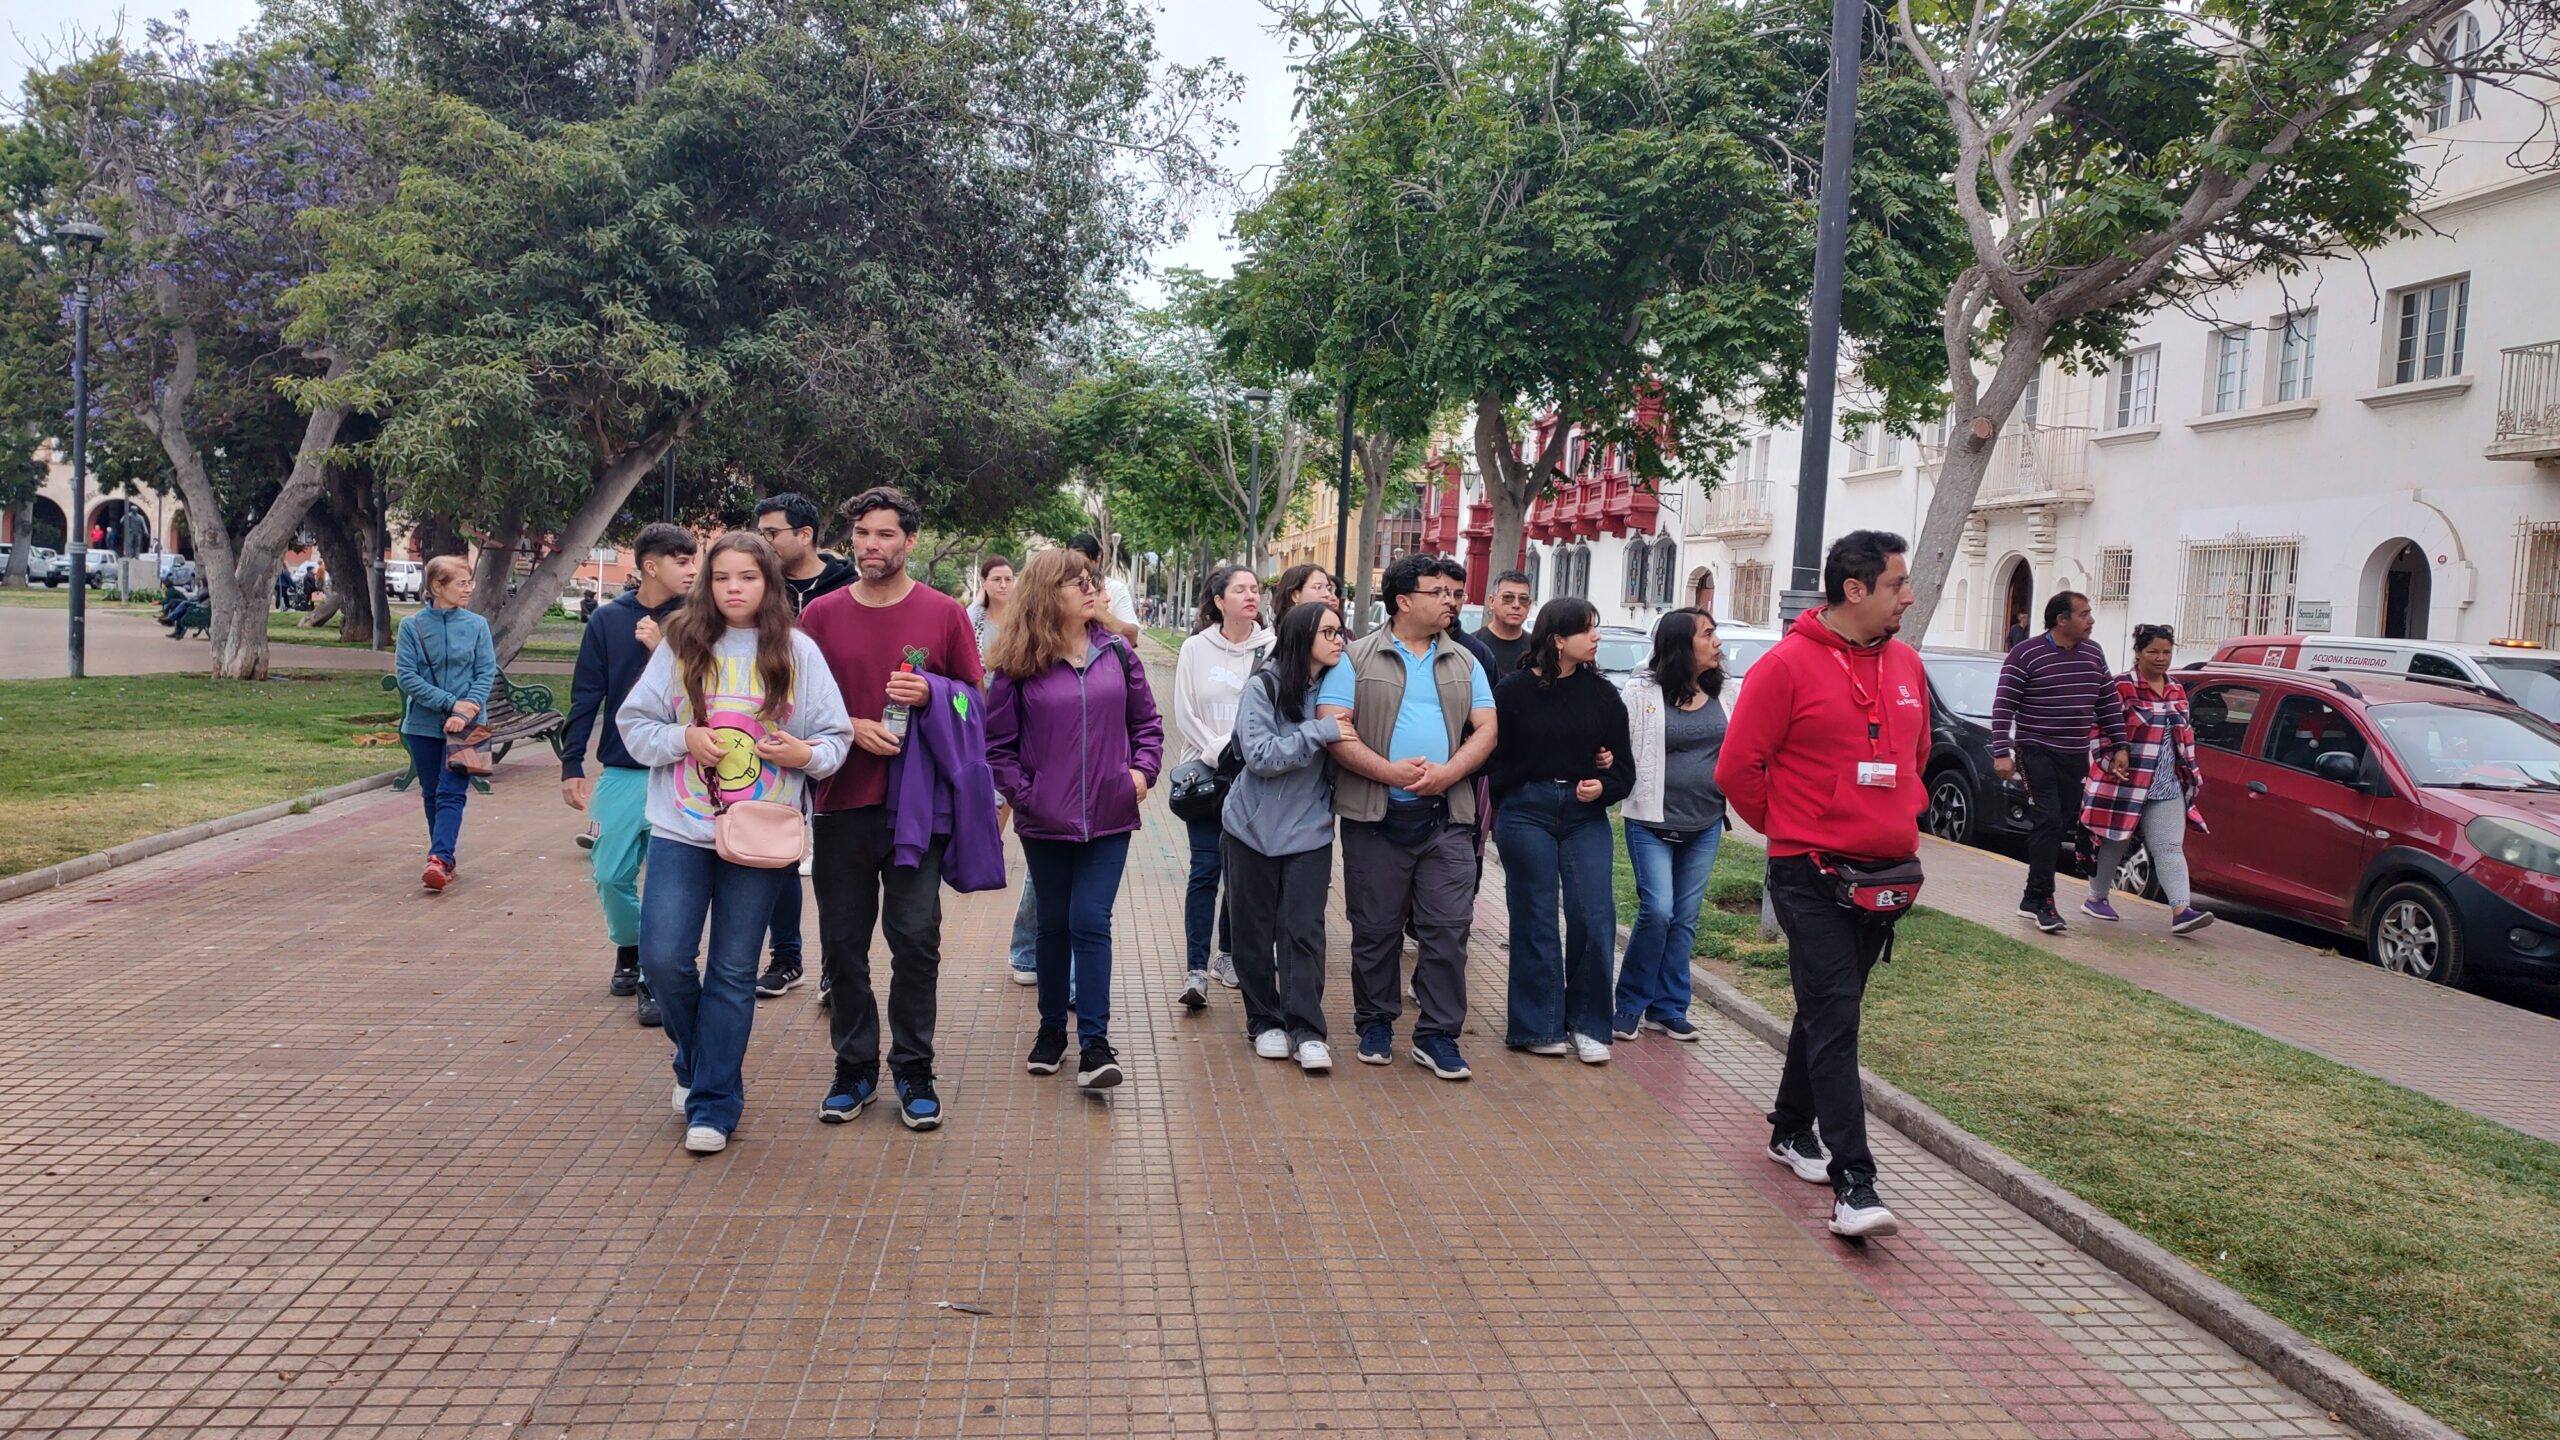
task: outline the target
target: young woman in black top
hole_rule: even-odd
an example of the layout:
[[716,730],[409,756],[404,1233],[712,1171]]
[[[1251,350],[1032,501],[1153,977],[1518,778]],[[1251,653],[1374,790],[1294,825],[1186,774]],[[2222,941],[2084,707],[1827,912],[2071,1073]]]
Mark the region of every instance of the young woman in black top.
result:
[[[1487,772],[1497,809],[1494,837],[1503,861],[1510,923],[1509,1005],[1506,1044],[1541,1055],[1574,1054],[1589,1065],[1610,1059],[1615,910],[1609,807],[1629,794],[1634,778],[1627,712],[1618,692],[1595,667],[1599,616],[1589,601],[1568,597],[1551,600],[1537,615],[1522,667],[1495,686],[1498,742]],[[1560,891],[1563,937],[1558,937]]]

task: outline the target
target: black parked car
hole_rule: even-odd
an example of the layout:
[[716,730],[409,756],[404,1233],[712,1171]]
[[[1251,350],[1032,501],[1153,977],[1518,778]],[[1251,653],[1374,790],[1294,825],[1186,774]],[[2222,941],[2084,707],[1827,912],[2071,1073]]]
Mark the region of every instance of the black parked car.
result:
[[[1990,746],[1990,720],[2003,658],[1994,652],[1930,647],[1921,653],[1931,689],[1933,736],[1926,774],[1930,800],[1923,824],[1930,834],[1955,842],[1992,848],[1995,841],[2023,841],[2035,822],[2024,786],[2004,786],[1995,773]],[[2093,860],[2093,847],[2074,818],[2062,865],[2070,874],[2086,876]],[[2128,888],[2148,892],[2148,864],[2138,845],[2122,876]]]

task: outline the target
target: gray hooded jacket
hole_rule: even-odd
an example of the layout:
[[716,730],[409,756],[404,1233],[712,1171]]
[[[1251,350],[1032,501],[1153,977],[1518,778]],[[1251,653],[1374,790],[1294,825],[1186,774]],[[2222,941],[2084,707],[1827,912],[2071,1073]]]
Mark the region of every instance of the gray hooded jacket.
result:
[[1315,718],[1316,686],[1309,685],[1301,717],[1283,724],[1277,712],[1277,678],[1267,665],[1247,679],[1240,698],[1233,735],[1245,764],[1224,801],[1223,830],[1259,854],[1279,858],[1328,846],[1334,838],[1332,763],[1324,748],[1342,738],[1337,720]]

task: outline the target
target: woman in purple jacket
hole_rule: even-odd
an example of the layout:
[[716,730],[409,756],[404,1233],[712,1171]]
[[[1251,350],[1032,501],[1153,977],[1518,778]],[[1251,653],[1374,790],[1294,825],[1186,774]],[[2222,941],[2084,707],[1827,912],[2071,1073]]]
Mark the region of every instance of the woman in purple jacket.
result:
[[1162,726],[1145,673],[1131,645],[1101,625],[1108,602],[1081,554],[1051,549],[1032,558],[1016,587],[1010,619],[987,656],[990,675],[987,757],[999,793],[1011,805],[1033,884],[1038,924],[1036,954],[1040,1027],[1026,1064],[1031,1074],[1054,1074],[1064,1058],[1071,966],[1081,1044],[1077,1084],[1089,1092],[1116,1086],[1125,1078],[1108,1039],[1112,913],[1141,804],[1162,768]]

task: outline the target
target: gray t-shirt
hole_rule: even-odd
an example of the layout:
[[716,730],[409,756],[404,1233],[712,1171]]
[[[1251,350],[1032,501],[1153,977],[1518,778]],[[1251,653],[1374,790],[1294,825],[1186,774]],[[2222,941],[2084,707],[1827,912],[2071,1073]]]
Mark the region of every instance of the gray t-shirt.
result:
[[1711,698],[1693,711],[1666,707],[1664,714],[1666,748],[1663,820],[1657,829],[1686,832],[1703,830],[1725,818],[1725,798],[1714,780],[1716,763],[1727,726],[1727,715],[1719,699]]

